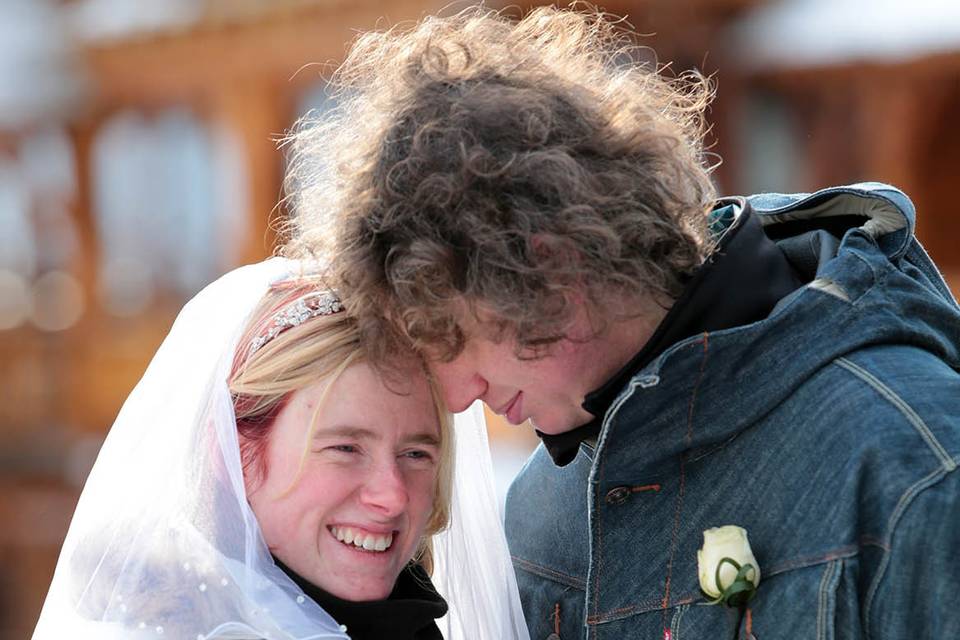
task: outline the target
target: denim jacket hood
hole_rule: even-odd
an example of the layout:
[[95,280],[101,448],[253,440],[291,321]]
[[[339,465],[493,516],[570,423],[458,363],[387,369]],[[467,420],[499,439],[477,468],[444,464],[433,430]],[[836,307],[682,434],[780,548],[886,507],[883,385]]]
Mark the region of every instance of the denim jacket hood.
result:
[[[914,239],[915,215],[913,205],[903,192],[877,182],[825,189],[810,195],[761,194],[746,198],[768,234],[776,239],[794,265],[816,266],[809,284],[780,302],[768,318],[753,324],[690,338],[673,345],[633,378],[608,413],[598,446],[604,450],[611,465],[622,463],[655,470],[658,462],[686,450],[710,446],[726,440],[771,411],[817,370],[844,354],[872,344],[912,344],[933,353],[956,369],[960,369],[960,328],[957,304],[942,278]],[[698,421],[695,407],[683,407],[694,419],[687,430],[661,429],[662,418],[652,422],[635,415],[620,415],[619,407],[639,389],[662,385],[671,390],[663,394],[646,394],[641,412],[654,416],[677,411],[675,396],[697,396],[697,403],[711,407],[708,420]],[[846,230],[842,243],[822,228],[837,220],[860,222]],[[801,223],[814,227],[800,234],[783,237],[784,227]],[[883,296],[866,296],[879,280],[884,284]],[[671,424],[687,423],[687,415],[672,415]],[[755,363],[769,360],[768,353],[777,353],[777,359],[760,368]]]
[[[556,600],[557,611],[580,607],[579,627],[592,638],[650,637],[634,615],[657,612],[659,629],[670,629],[690,604],[701,601],[695,556],[704,528],[734,523],[747,528],[764,575],[757,606],[766,597],[770,610],[756,612],[795,625],[787,609],[811,608],[814,625],[822,614],[803,600],[804,586],[776,587],[776,576],[808,566],[829,566],[840,559],[868,559],[858,573],[866,584],[881,579],[885,564],[874,556],[889,548],[895,519],[920,490],[956,468],[960,450],[956,430],[939,430],[957,406],[900,407],[891,390],[911,385],[905,376],[914,365],[953,384],[960,365],[960,309],[936,269],[914,237],[914,208],[904,193],[881,183],[867,183],[798,195],[764,194],[747,198],[769,237],[774,238],[808,283],[782,300],[765,320],[687,339],[667,349],[633,378],[607,412],[596,448],[584,446],[572,464],[556,469],[541,446],[518,477],[508,495],[506,526],[533,637],[550,628],[538,609]],[[698,607],[686,617],[690,625],[721,625],[724,613],[715,607]],[[868,387],[876,393],[854,403],[843,402],[844,394]],[[832,427],[877,424],[877,431],[857,439],[856,430]],[[834,495],[805,481],[804,474],[818,475]],[[891,462],[882,457],[892,451],[911,452]],[[894,371],[891,379],[881,380],[872,371]],[[828,577],[817,575],[821,590]]]

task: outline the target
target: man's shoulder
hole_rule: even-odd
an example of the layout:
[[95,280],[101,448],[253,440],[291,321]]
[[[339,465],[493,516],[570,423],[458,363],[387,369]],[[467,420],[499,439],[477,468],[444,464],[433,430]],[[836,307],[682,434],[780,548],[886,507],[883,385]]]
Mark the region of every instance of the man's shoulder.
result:
[[937,463],[948,467],[955,466],[960,458],[960,374],[937,355],[916,346],[898,344],[866,346],[834,360],[824,373],[824,383],[837,386],[837,394],[841,400],[828,408],[861,425],[861,438],[866,442],[890,440],[926,451]]

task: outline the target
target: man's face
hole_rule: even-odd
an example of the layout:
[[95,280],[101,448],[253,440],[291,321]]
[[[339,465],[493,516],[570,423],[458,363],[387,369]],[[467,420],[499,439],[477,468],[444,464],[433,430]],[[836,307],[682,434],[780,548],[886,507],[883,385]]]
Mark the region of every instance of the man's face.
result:
[[484,401],[492,411],[504,416],[511,424],[518,425],[529,419],[542,433],[557,434],[569,431],[590,421],[593,417],[581,407],[586,394],[598,388],[624,366],[646,341],[661,316],[612,325],[603,335],[595,336],[585,315],[580,313],[567,330],[568,338],[553,344],[535,358],[527,358],[524,352],[517,353],[515,341],[511,339],[496,341],[488,337],[477,323],[460,322],[467,336],[465,349],[451,362],[431,361],[430,369],[442,388],[447,407],[454,412],[464,411],[476,398]]
[[259,483],[248,480],[248,498],[271,552],[300,576],[334,595],[351,601],[381,600],[389,595],[399,574],[417,550],[433,508],[440,451],[439,421],[425,376],[416,376],[402,395],[386,387],[368,365],[357,364],[348,368],[333,384],[321,405],[314,431],[310,432],[311,421],[324,394],[325,380],[293,394],[277,418],[268,437],[266,475]]

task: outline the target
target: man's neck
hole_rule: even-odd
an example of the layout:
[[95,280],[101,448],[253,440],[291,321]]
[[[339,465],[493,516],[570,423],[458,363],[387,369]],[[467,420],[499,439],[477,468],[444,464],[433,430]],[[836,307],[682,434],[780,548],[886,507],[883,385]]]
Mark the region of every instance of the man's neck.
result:
[[632,305],[633,312],[618,312],[614,317],[609,319],[604,331],[594,339],[599,358],[605,360],[604,374],[594,388],[612,377],[625,366],[639,352],[643,349],[667,315],[673,303],[661,304],[651,299]]

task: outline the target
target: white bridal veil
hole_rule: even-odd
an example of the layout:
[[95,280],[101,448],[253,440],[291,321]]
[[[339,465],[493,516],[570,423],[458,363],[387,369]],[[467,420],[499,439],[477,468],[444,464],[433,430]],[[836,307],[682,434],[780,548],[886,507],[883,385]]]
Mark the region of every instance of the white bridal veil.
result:
[[[106,439],[78,503],[33,640],[88,639],[245,639],[298,640],[348,637],[341,627],[274,565],[245,496],[232,403],[226,383],[237,342],[249,316],[270,284],[297,274],[299,263],[276,258],[235,270],[209,285],[184,307],[141,380],[127,399]],[[438,624],[447,640],[528,639],[499,515],[481,409],[478,404],[455,419],[456,461],[450,528],[435,538],[435,584],[451,610]]]

